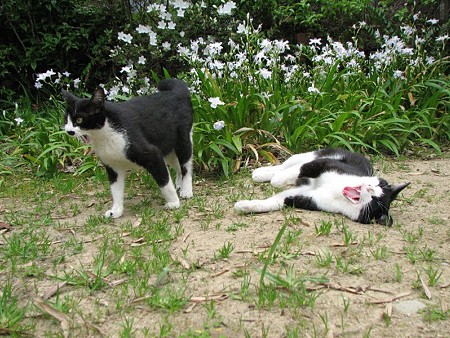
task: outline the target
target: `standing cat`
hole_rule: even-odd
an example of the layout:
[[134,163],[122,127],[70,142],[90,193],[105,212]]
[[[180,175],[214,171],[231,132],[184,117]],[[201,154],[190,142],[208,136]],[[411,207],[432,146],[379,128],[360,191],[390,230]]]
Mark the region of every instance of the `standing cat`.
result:
[[175,79],[168,79],[160,81],[157,92],[149,96],[137,97],[124,102],[117,103],[106,101],[104,91],[100,88],[96,90],[90,99],[79,98],[63,89],[62,93],[67,103],[67,109],[65,117],[65,131],[70,135],[75,136],[91,144],[94,151],[105,166],[110,184],[113,202],[112,208],[106,212],[104,216],[116,218],[121,216],[123,212],[124,189],[127,170],[131,168],[142,168],[147,170],[155,179],[166,202],[165,208],[177,208],[180,204],[178,196],[166,164],[174,168],[176,172],[176,186],[182,198],[192,198],[192,159],[193,149],[192,140],[193,110],[189,90],[183,81]]
[[384,179],[373,176],[373,169],[368,159],[361,155],[344,149],[324,149],[316,151],[294,155],[282,164],[277,166],[257,168],[252,175],[253,180],[259,182],[270,181],[273,186],[280,187],[291,185],[297,186],[263,200],[246,200],[238,201],[235,205],[235,210],[244,213],[253,213],[275,211],[287,206],[310,210],[318,210],[342,214],[355,221],[362,223],[369,223],[375,219],[377,223],[391,226],[393,221],[389,214],[390,204],[409,183],[393,186],[389,185]]

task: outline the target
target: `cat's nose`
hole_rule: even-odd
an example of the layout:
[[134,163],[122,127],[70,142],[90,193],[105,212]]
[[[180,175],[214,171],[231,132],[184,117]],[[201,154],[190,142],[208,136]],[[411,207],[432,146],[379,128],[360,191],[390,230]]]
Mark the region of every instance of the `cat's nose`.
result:
[[67,131],[68,134],[72,136],[76,135],[75,134],[75,132],[71,130]]

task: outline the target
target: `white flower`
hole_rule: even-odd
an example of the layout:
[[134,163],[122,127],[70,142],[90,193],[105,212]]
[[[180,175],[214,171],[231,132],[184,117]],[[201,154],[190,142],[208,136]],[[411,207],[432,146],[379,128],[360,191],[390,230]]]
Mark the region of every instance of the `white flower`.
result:
[[36,81],[34,86],[35,86],[36,89],[39,89],[43,87],[43,84],[40,82]]
[[162,48],[165,50],[170,50],[171,46],[171,45],[170,43],[166,41],[167,42],[165,42],[162,44]]
[[65,76],[65,77],[69,77],[71,74],[68,72],[66,71],[61,74]]
[[248,29],[244,23],[240,23],[237,27],[237,33],[240,34],[248,34]]
[[141,64],[145,64],[146,62],[146,58],[144,56],[140,56],[138,60],[138,63]]
[[175,0],[171,2],[174,8],[182,9],[186,9],[189,8],[189,2],[181,0]]
[[310,45],[320,45],[321,43],[321,38],[312,38],[314,39],[310,39],[309,44]]
[[177,16],[180,17],[184,17],[185,11],[185,10],[180,8],[180,9],[177,10]]
[[133,67],[129,65],[127,66],[122,67],[121,71],[119,72],[124,73],[122,72],[129,74],[127,73],[131,73],[133,69]]
[[162,20],[158,22],[158,26],[156,26],[160,29],[165,29],[166,27],[166,22]]
[[176,26],[176,23],[175,23],[171,21],[169,23],[168,21],[167,28],[167,29],[172,30],[174,30]]
[[127,43],[131,43],[131,40],[134,38],[129,34],[127,34],[123,32],[119,32],[118,35],[118,39],[123,41]]
[[436,42],[443,42],[449,39],[450,38],[448,34],[446,35],[440,36],[436,38]]
[[54,69],[51,69],[45,72],[46,73],[41,73],[37,74],[37,78],[36,80],[37,82],[44,81],[48,78],[52,78],[50,77],[57,74],[52,70]]
[[189,54],[189,50],[188,48],[183,46],[180,44],[178,44],[177,49],[178,54],[182,56],[188,56]]
[[236,3],[233,1],[229,1],[224,4],[220,6],[219,6],[217,11],[219,15],[231,15],[232,10],[236,8]]
[[440,21],[437,19],[430,19],[426,21],[426,23],[430,23],[431,25],[435,25]]
[[221,101],[219,97],[212,97],[207,100],[210,102],[211,107],[215,109],[218,105],[222,105],[226,104],[222,101]]
[[151,32],[150,34],[149,32],[149,44],[155,46],[157,45],[157,34],[155,32]]
[[308,92],[311,93],[313,93],[320,94],[320,93],[319,89],[315,87],[314,83],[312,83],[312,85],[308,88]]
[[415,30],[413,27],[407,25],[405,26],[400,27],[400,28],[403,32],[405,35],[410,36],[414,34]]
[[265,68],[262,68],[259,72],[260,75],[265,79],[270,79],[272,75],[272,71],[269,70]]
[[20,117],[13,119],[15,120],[17,125],[19,125],[23,122],[25,121],[21,118]]
[[223,49],[222,42],[218,42],[216,43],[211,43],[207,46],[206,47],[204,51],[205,55],[213,56],[215,55],[219,55]]
[[224,128],[225,126],[225,122],[223,120],[219,120],[221,121],[218,121],[213,124],[213,128],[216,130],[220,130]]
[[76,78],[73,83],[75,89],[78,89],[79,87],[79,83],[82,81],[78,78]]
[[404,75],[403,77],[403,72],[399,70],[395,70],[393,74],[393,77],[396,78],[405,79]]
[[185,32],[183,31],[180,32],[180,37],[184,38],[183,37],[185,36]]
[[152,32],[152,31],[151,27],[143,25],[140,24],[136,29],[137,32],[143,34],[147,34],[151,32]]
[[435,58],[433,56],[429,56],[424,60],[426,60],[426,64],[429,65],[433,64],[435,62]]

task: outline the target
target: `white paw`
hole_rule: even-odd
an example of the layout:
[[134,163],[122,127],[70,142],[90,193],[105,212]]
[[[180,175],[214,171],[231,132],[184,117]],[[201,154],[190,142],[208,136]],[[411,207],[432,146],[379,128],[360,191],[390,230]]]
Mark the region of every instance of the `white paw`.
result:
[[175,209],[180,207],[180,203],[179,201],[176,201],[172,202],[167,202],[164,206],[165,209]]
[[271,180],[270,182],[273,187],[280,187],[280,188],[288,185],[292,185],[292,181],[291,183],[289,179],[287,179],[279,175],[275,175]]
[[192,188],[187,188],[189,189],[184,188],[186,189],[180,189],[180,197],[186,199],[192,198],[193,196]]
[[254,210],[253,211],[254,202],[250,200],[242,200],[235,203],[234,208],[237,212],[244,213],[244,214],[253,212]]
[[252,176],[253,181],[258,182],[267,182],[271,180],[275,173],[275,169],[272,167],[260,167],[262,168],[258,168],[253,171]]
[[105,211],[105,217],[118,218],[122,216],[123,212],[123,208],[114,209],[114,208],[110,210],[109,209],[106,213]]

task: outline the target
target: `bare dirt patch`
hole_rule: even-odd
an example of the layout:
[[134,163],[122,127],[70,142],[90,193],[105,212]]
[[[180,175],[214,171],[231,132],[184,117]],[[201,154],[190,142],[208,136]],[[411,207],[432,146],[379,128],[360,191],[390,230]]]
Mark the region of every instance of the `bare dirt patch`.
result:
[[[141,215],[133,212],[132,205],[143,198],[139,193],[127,202],[125,217],[99,227],[98,233],[85,231],[89,226],[89,216],[103,213],[103,202],[92,197],[79,203],[81,213],[75,217],[59,218],[57,227],[44,227],[57,250],[45,258],[23,265],[34,265],[40,273],[24,275],[19,264],[16,275],[0,270],[0,283],[11,277],[22,304],[29,304],[31,298],[41,297],[59,281],[54,276],[64,277],[63,271],[83,270],[96,271],[94,266],[105,239],[119,239],[127,257],[140,246],[146,251],[157,250],[159,244],[166,246],[172,262],[167,273],[151,276],[143,287],[172,287],[172,292],[182,289],[186,303],[179,309],[172,311],[152,306],[147,301],[149,296],[138,294],[136,276],[114,273],[103,279],[108,286],[97,289],[68,283],[61,288],[58,297],[71,299],[74,305],[65,310],[70,322],[69,336],[124,336],[126,322],[132,322],[132,336],[176,336],[275,337],[294,336],[359,337],[446,337],[450,331],[449,307],[450,303],[450,219],[450,161],[448,157],[429,160],[379,161],[376,166],[382,176],[391,183],[411,182],[391,208],[395,222],[393,227],[358,224],[338,215],[298,210],[289,210],[268,214],[244,216],[235,214],[231,206],[241,195],[265,197],[271,189],[252,182],[248,174],[224,183],[198,181],[194,188],[195,200],[185,202],[185,216],[177,220],[174,211],[167,211],[166,223],[175,234],[170,242],[152,243],[133,236],[133,229],[145,227],[152,232],[152,226],[141,222]],[[64,332],[55,317],[35,308],[26,319],[35,324],[32,334],[39,336]],[[260,272],[271,247],[283,224],[287,226],[266,276],[279,276],[286,284],[265,278],[265,284],[275,283],[261,303],[260,294]],[[425,306],[420,312],[403,313],[399,303],[415,299]],[[0,199],[4,213],[13,211],[18,202],[11,198]],[[71,239],[84,243],[79,251],[67,252],[63,245]],[[15,229],[4,232],[1,248],[5,248]],[[327,222],[332,224],[329,234],[319,234],[320,226]],[[226,245],[233,248],[227,259],[221,256]],[[65,254],[64,260],[56,261],[57,254]],[[313,276],[327,279],[322,281],[310,280]],[[54,305],[54,295],[48,299]],[[154,207],[162,201],[155,200]]]

